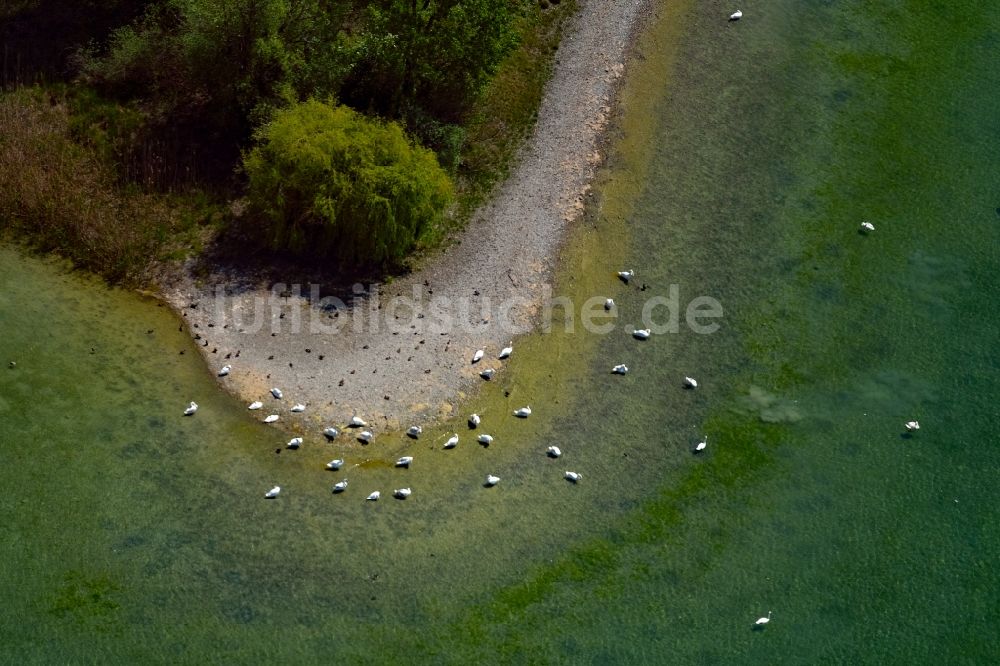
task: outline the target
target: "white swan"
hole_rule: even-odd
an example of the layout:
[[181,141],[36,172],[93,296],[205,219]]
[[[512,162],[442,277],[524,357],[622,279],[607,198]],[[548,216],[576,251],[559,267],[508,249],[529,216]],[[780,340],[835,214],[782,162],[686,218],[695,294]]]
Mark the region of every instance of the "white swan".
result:
[[270,392],[275,399],[281,399],[283,396],[283,392],[278,388],[273,388],[269,390],[271,391]]
[[909,421],[904,424],[905,429],[910,432],[920,430],[920,425],[918,421],[914,420],[913,421]]
[[298,449],[301,445],[304,439],[300,437],[295,437],[290,440],[287,444],[287,448],[294,449]]
[[263,421],[265,423],[271,423],[275,422],[279,420],[279,416],[275,414],[271,414],[264,418]]
[[557,446],[549,446],[546,450],[547,455],[552,458],[559,458],[562,454],[561,449]]
[[478,442],[487,446],[489,446],[493,441],[493,437],[487,434],[481,434],[477,439]]
[[259,401],[255,401],[248,405],[248,409],[251,410],[257,410],[263,407],[263,403]]
[[507,358],[511,356],[513,350],[511,341],[509,342],[507,347],[503,348],[498,356],[498,359],[502,360]]
[[635,274],[633,269],[625,271],[619,271],[617,274],[618,278],[627,284],[628,284]]
[[334,427],[328,427],[324,429],[323,434],[328,440],[332,440],[336,438],[339,434],[339,430]]
[[609,311],[614,308],[615,304],[614,300],[611,298],[607,298],[604,303],[604,310]]
[[457,433],[456,433],[445,442],[444,447],[445,449],[449,449],[453,448],[457,445],[459,441],[459,437]]
[[345,478],[344,480],[337,482],[333,487],[333,493],[339,493],[344,492],[348,486],[348,482]]
[[480,374],[481,378],[487,380],[491,380],[495,373],[495,369],[490,368],[483,370]]
[[366,443],[370,443],[374,436],[371,431],[365,430],[360,433],[357,437],[358,440]]
[[565,471],[564,477],[569,481],[573,483],[578,483],[582,479],[582,475],[576,472],[570,471]]
[[272,499],[276,498],[279,494],[281,490],[280,486],[275,486],[265,493],[265,499]]
[[684,387],[690,389],[694,389],[698,387],[698,382],[694,378],[688,377],[684,377]]
[[410,496],[412,492],[410,488],[402,488],[400,489],[395,489],[393,493],[394,497],[398,499],[405,499]]
[[705,437],[695,445],[695,452],[700,452],[704,450],[707,446],[707,437]]
[[481,422],[481,419],[479,415],[474,413],[470,417],[468,421],[469,425],[474,428],[478,426]]
[[863,221],[860,226],[860,230],[862,233],[875,232],[875,226],[871,222],[867,221]]
[[618,374],[622,375],[627,374],[629,370],[627,366],[623,364],[619,364],[614,366],[612,370],[612,374]]
[[344,461],[343,459],[335,459],[326,464],[326,469],[336,471],[342,468]]
[[198,404],[193,401],[189,403],[189,405],[184,411],[184,416],[190,416],[194,414],[198,409]]
[[500,480],[500,477],[494,475],[488,474],[486,477],[485,485],[488,487],[492,487],[498,484]]
[[225,365],[218,371],[218,375],[219,377],[223,377],[227,375],[231,372],[231,366],[229,365]]
[[395,464],[396,467],[404,467],[408,468],[413,460],[413,456],[403,456],[398,459]]
[[769,610],[767,617],[760,617],[755,621],[755,625],[758,626],[766,625],[770,621],[772,612]]
[[353,416],[350,421],[349,424],[350,427],[363,427],[367,425],[364,420],[357,416]]
[[407,431],[407,435],[415,439],[421,435],[422,431],[422,427],[418,425],[415,425],[410,427]]
[[736,11],[732,13],[729,17],[729,21],[737,21],[742,18],[743,14],[741,10],[736,10]]
[[479,348],[474,354],[472,358],[472,364],[478,363],[482,359],[484,355],[484,350]]
[[293,413],[299,413],[304,412],[306,408],[304,404],[298,403],[292,407],[290,411]]
[[371,493],[366,497],[367,502],[368,501],[377,501],[380,497],[380,491],[375,491]]
[[526,418],[532,414],[532,410],[531,410],[530,406],[525,406],[514,411],[512,415],[522,418]]
[[633,337],[640,340],[645,340],[649,338],[651,334],[651,329],[637,329],[632,332]]

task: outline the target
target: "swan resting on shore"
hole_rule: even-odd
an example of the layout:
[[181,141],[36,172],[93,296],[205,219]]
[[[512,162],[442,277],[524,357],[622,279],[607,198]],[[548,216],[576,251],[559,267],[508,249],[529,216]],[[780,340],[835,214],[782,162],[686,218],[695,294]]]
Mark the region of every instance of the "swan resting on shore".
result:
[[422,426],[415,425],[410,427],[407,431],[407,435],[414,439],[418,438],[422,432]]
[[295,437],[290,440],[287,444],[287,448],[292,449],[298,449],[301,445],[303,441],[303,437]]
[[366,497],[367,502],[368,501],[377,501],[380,497],[380,491],[375,491],[371,493]]
[[480,373],[480,377],[486,380],[491,380],[495,373],[495,369],[490,368],[484,370]]
[[493,437],[487,434],[481,434],[477,439],[478,442],[483,445],[488,447],[493,441]]
[[345,478],[344,480],[337,482],[333,487],[333,493],[339,493],[344,492],[348,486],[348,482]]
[[371,442],[374,436],[371,431],[365,430],[360,433],[357,437],[358,440],[367,444]]
[[736,10],[736,11],[732,13],[729,17],[729,21],[737,21],[741,19],[743,15],[742,11],[740,10]]
[[274,486],[273,488],[266,492],[264,497],[267,499],[272,499],[276,498],[279,494],[281,490],[280,486]]
[[458,445],[459,438],[458,434],[456,433],[446,441],[444,445],[444,449],[449,449],[453,448]]
[[357,416],[353,416],[349,423],[349,427],[363,427],[367,425],[364,420]]
[[479,348],[474,354],[472,358],[472,364],[478,363],[482,359],[484,355],[484,350]]
[[633,337],[640,340],[645,340],[649,338],[651,334],[651,329],[637,329],[632,332]]
[[198,405],[194,401],[190,401],[189,405],[184,411],[184,416],[190,416],[194,414],[198,409]]
[[477,427],[481,423],[481,419],[479,415],[474,413],[470,417],[468,421],[469,425],[473,428]]
[[698,382],[693,378],[689,377],[685,377],[683,383],[685,388],[694,389],[698,387]]
[[263,421],[265,423],[271,423],[275,422],[279,420],[279,416],[276,414],[271,414],[264,418]]
[[487,487],[492,487],[498,484],[500,480],[500,477],[494,475],[488,474],[486,477],[485,484],[483,484]]
[[526,418],[532,414],[532,410],[531,410],[530,406],[525,406],[514,411],[512,415],[522,418]]
[[298,403],[292,407],[290,411],[293,413],[300,413],[305,411],[305,405],[300,403]]
[[622,375],[627,374],[629,370],[627,366],[623,364],[613,366],[612,373]]
[[271,391],[270,392],[275,399],[281,399],[283,396],[283,392],[278,388],[273,388],[269,390]]
[[624,282],[624,283],[628,284],[634,276],[634,270],[631,269],[626,271],[619,271],[617,274],[618,278]]
[[761,617],[756,620],[755,623],[756,626],[761,626],[765,625],[770,622],[772,611],[771,613],[770,609],[766,617]]
[[218,375],[219,377],[223,377],[231,373],[231,366],[229,365],[225,365],[219,370]]
[[413,456],[405,456],[398,459],[395,464],[396,467],[402,467],[409,468],[409,467],[413,460]]
[[509,342],[507,347],[503,348],[498,356],[498,359],[502,360],[507,358],[511,356],[513,350],[511,341]]
[[704,450],[707,446],[707,436],[700,441],[696,445],[694,449],[696,453]]
[[566,471],[564,475],[565,479],[573,483],[578,483],[582,479],[582,475],[576,472],[570,471]]
[[406,487],[408,488],[395,489],[393,493],[394,497],[398,499],[405,499],[410,496],[412,492],[410,488]]
[[918,421],[914,420],[913,421],[909,421],[904,424],[905,429],[909,432],[916,431],[920,429],[920,425]]
[[248,405],[248,409],[251,410],[257,410],[262,408],[263,407],[263,403],[259,401],[255,401]]
[[342,468],[344,463],[344,459],[335,459],[326,464],[326,469],[336,471]]
[[339,430],[334,427],[328,427],[324,429],[323,434],[328,440],[334,440],[339,434]]
[[549,446],[546,450],[547,455],[552,458],[559,458],[562,454],[561,449],[557,446]]

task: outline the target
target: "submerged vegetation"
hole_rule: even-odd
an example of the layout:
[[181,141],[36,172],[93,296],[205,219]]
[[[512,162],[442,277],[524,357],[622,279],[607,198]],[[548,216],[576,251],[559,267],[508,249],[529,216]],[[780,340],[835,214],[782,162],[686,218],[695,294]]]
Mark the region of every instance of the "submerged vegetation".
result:
[[141,281],[150,263],[193,251],[230,226],[242,233],[228,235],[267,251],[296,252],[340,271],[399,269],[412,249],[433,247],[459,226],[502,175],[534,118],[564,19],[576,8],[569,0],[558,5],[528,0],[115,0],[106,1],[21,0],[0,9],[0,35],[4,40],[2,114],[7,133],[0,140],[0,226],[10,229],[115,281]]

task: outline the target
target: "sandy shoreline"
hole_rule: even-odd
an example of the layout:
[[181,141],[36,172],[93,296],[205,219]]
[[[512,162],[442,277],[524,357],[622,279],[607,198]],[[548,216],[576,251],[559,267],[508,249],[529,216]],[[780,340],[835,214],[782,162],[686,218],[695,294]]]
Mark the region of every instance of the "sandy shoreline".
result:
[[[306,404],[309,421],[341,425],[356,413],[384,431],[450,416],[455,405],[484,382],[478,375],[486,367],[504,371],[498,352],[518,335],[532,330],[548,294],[554,262],[568,226],[582,215],[591,182],[603,157],[599,150],[625,67],[625,58],[649,0],[581,0],[557,53],[552,79],[546,87],[534,132],[520,153],[513,172],[452,245],[430,259],[422,269],[386,285],[356,285],[354,294],[337,298],[325,295],[318,285],[265,284],[223,271],[205,277],[181,276],[162,289],[162,296],[186,321],[211,369],[231,365],[233,369],[220,383],[244,401],[267,400],[265,408],[283,415],[296,403]],[[270,387],[281,387],[285,397],[280,403],[266,396]],[[483,360],[474,366],[470,360],[477,349],[486,350]]]

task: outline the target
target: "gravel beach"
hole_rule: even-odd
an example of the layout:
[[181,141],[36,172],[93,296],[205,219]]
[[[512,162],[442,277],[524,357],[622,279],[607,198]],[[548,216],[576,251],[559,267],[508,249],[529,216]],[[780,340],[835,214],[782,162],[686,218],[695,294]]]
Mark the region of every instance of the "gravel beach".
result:
[[[205,277],[181,276],[163,288],[163,297],[185,320],[213,372],[229,364],[232,372],[219,382],[246,402],[265,401],[264,413],[286,414],[295,403],[304,403],[309,421],[343,425],[356,413],[380,430],[404,428],[413,423],[449,417],[458,402],[483,383],[478,374],[488,367],[504,372],[499,350],[534,326],[548,291],[555,258],[567,228],[582,215],[590,183],[601,160],[600,139],[609,121],[631,40],[650,0],[581,0],[559,48],[551,82],[547,85],[533,134],[521,152],[511,176],[476,214],[457,240],[412,274],[383,285],[356,285],[353,294],[335,298],[310,285],[258,283],[223,270]],[[280,387],[285,397],[279,401],[268,394],[270,387]],[[486,351],[479,364],[470,362],[477,349]]]

